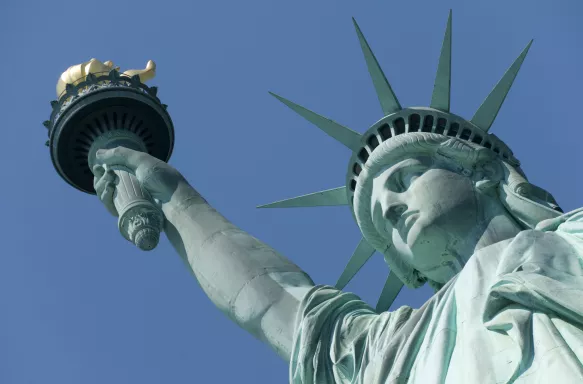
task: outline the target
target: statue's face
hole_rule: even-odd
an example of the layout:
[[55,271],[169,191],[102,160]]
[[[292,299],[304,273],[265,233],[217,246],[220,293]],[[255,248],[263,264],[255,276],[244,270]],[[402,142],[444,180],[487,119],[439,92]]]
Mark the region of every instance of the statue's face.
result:
[[374,224],[378,232],[393,246],[390,252],[396,253],[394,256],[403,258],[407,263],[431,280],[444,284],[460,270],[464,263],[461,256],[475,245],[480,235],[480,204],[474,184],[470,178],[461,174],[454,165],[427,157],[420,156],[403,160],[381,171],[373,181],[372,205],[371,210]]

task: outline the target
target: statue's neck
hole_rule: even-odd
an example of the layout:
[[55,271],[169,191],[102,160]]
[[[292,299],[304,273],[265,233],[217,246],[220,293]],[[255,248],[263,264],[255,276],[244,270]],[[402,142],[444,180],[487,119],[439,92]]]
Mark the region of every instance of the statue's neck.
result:
[[498,198],[493,198],[487,195],[482,195],[478,197],[483,200],[481,206],[483,210],[481,213],[483,226],[481,236],[480,234],[474,248],[471,252],[472,254],[476,251],[480,249],[514,237],[524,229],[519,224],[502,205]]
[[447,263],[449,269],[443,282],[447,281],[460,272],[468,261],[478,250],[506,240],[514,238],[523,229],[502,205],[498,199],[481,193],[478,193],[480,211],[478,216],[479,220],[475,227],[473,233],[469,234],[465,241],[456,241],[457,247],[448,248]]

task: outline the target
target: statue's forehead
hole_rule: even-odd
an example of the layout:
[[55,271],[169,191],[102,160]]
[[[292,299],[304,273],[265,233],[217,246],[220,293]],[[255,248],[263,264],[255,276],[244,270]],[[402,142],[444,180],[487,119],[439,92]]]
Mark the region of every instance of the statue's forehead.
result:
[[392,173],[397,170],[412,165],[426,165],[428,168],[437,164],[437,160],[434,154],[430,153],[413,153],[411,154],[405,154],[395,158],[383,165],[374,175],[374,179],[376,179],[380,176],[387,176],[387,173]]

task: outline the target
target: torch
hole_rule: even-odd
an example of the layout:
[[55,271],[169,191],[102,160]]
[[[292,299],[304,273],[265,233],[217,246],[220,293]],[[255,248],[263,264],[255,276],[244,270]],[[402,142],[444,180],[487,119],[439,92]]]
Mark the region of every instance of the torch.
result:
[[[89,194],[95,194],[91,169],[95,164],[96,152],[101,149],[110,149],[120,146],[147,153],[167,163],[171,155],[174,143],[174,128],[166,107],[157,96],[157,87],[148,87],[143,82],[154,75],[155,65],[150,61],[146,70],[134,70],[121,73],[109,62],[102,63],[93,59],[86,63],[71,67],[61,77],[57,86],[58,98],[51,102],[52,112],[49,119],[43,123],[48,130],[49,140],[45,143],[49,148],[52,162],[59,176],[76,189]],[[118,213],[118,227],[123,237],[143,250],[151,250],[157,246],[164,219],[163,214],[148,192],[140,184],[134,175],[119,167],[111,167],[117,176],[117,184],[114,193],[114,203]]]

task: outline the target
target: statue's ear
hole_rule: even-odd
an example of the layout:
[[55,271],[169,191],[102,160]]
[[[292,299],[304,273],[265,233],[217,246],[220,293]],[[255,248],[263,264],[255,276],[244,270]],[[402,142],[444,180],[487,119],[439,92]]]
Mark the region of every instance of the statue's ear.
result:
[[498,186],[500,182],[504,180],[505,176],[504,167],[501,160],[495,155],[488,150],[485,150],[489,152],[482,151],[478,157],[478,159],[473,168],[472,179],[478,189],[484,192]]
[[505,175],[501,161],[497,159],[493,159],[487,162],[482,162],[477,165],[476,174],[481,180],[487,180],[494,181],[498,182],[503,180]]
[[504,165],[503,167],[502,161],[495,153],[485,148],[476,149],[473,170],[473,178],[475,182],[486,180],[494,181],[498,182],[504,180],[505,176]]

